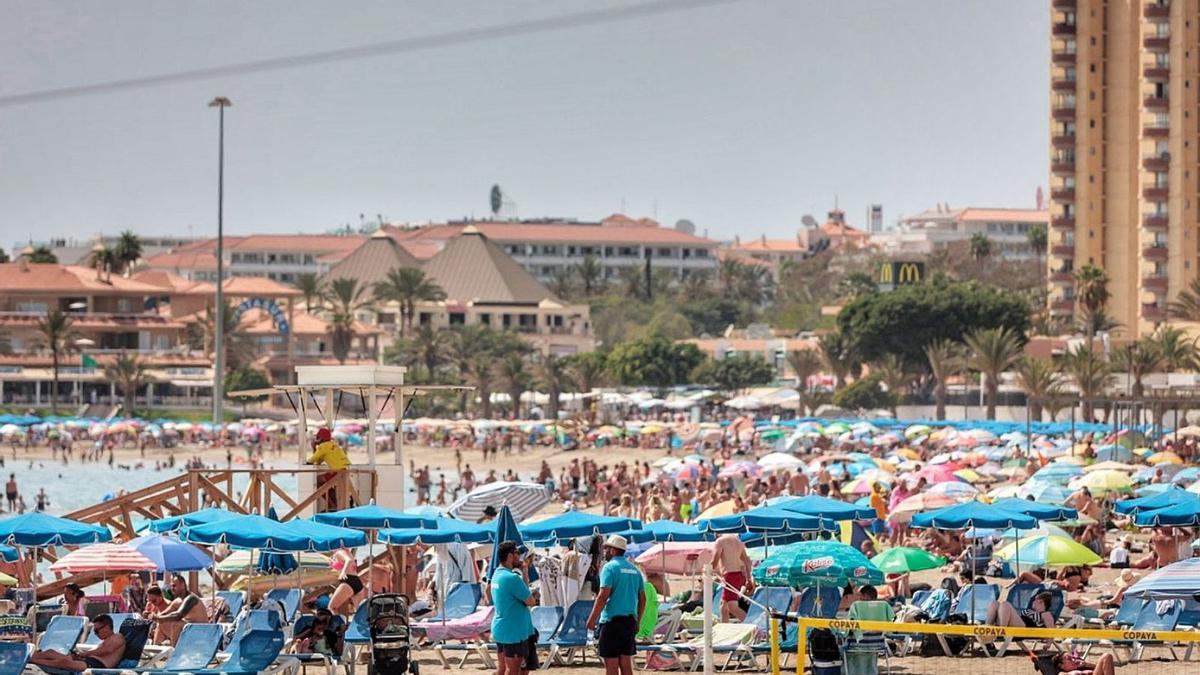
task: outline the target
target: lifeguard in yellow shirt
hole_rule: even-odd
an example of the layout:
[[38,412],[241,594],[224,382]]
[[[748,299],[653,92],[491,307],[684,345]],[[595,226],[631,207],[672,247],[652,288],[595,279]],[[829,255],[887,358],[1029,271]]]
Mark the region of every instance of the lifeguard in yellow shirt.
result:
[[[350,461],[344,449],[333,440],[330,428],[322,427],[317,430],[313,443],[313,452],[305,462],[310,465],[318,465],[323,464],[331,470],[321,474],[320,478],[321,486],[337,476],[337,472],[347,469],[350,465]],[[327,503],[334,505],[335,510],[338,503],[335,491],[330,489]]]

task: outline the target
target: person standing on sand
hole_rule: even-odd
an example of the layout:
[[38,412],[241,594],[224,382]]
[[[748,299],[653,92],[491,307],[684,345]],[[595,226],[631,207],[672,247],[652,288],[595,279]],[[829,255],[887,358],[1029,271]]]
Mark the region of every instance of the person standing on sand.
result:
[[751,592],[753,588],[751,578],[752,563],[749,558],[745,545],[735,533],[718,536],[713,549],[713,564],[716,571],[721,574],[725,584],[722,594],[720,612],[721,622],[727,622],[732,619],[740,621],[745,618],[745,612],[739,605],[740,596],[737,591]]
[[638,632],[640,619],[646,607],[645,581],[640,570],[625,556],[627,545],[625,538],[619,535],[610,535],[604,543],[604,554],[607,561],[600,572],[600,590],[595,599],[592,611],[587,621],[587,628],[597,630],[596,649],[600,657],[604,659],[606,675],[633,675],[632,658],[636,651],[636,636]]

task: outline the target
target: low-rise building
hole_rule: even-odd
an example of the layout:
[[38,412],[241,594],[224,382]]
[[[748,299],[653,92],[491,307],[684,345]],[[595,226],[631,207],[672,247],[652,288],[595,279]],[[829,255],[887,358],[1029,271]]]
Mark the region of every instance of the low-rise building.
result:
[[1030,259],[1036,255],[1029,241],[1030,228],[1039,224],[1047,228],[1050,220],[1048,211],[1032,209],[970,207],[953,209],[943,205],[900,220],[896,229],[873,235],[870,241],[883,253],[891,255],[909,255],[924,256],[953,245],[968,242],[974,235],[983,234],[990,240],[994,255],[1007,259]]
[[[288,284],[294,283],[300,274],[322,275],[365,242],[366,236],[349,234],[290,235],[263,234],[243,236],[226,236],[224,240],[225,277],[262,277]],[[147,257],[146,264],[151,270],[167,271],[192,281],[216,281],[216,239],[207,239],[194,242],[170,251]]]

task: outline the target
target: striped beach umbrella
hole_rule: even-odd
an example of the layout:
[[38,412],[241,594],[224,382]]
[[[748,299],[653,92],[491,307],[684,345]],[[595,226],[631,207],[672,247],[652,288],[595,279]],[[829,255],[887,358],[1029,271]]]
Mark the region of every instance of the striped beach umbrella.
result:
[[158,566],[154,561],[126,544],[101,543],[83,547],[64,556],[50,566],[50,570],[54,572],[76,573],[100,571],[105,572],[157,571]]
[[550,497],[545,487],[540,484],[523,482],[495,482],[478,487],[449,507],[448,512],[452,516],[468,522],[475,522],[485,516],[485,509],[490,506],[498,513],[501,507],[508,505],[514,519],[519,522],[535,514],[549,502]]
[[1128,598],[1148,598],[1159,599],[1192,597],[1200,586],[1200,558],[1190,558],[1169,565],[1149,574],[1129,588],[1124,595]]

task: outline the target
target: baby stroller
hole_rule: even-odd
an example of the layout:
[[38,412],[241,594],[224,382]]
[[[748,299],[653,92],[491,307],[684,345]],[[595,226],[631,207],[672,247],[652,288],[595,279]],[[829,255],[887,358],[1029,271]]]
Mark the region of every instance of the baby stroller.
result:
[[414,675],[419,675],[418,664],[410,659],[410,629],[407,598],[403,594],[385,593],[371,596],[368,601],[368,621],[371,649],[371,658],[368,669],[368,675],[403,675],[406,671]]

